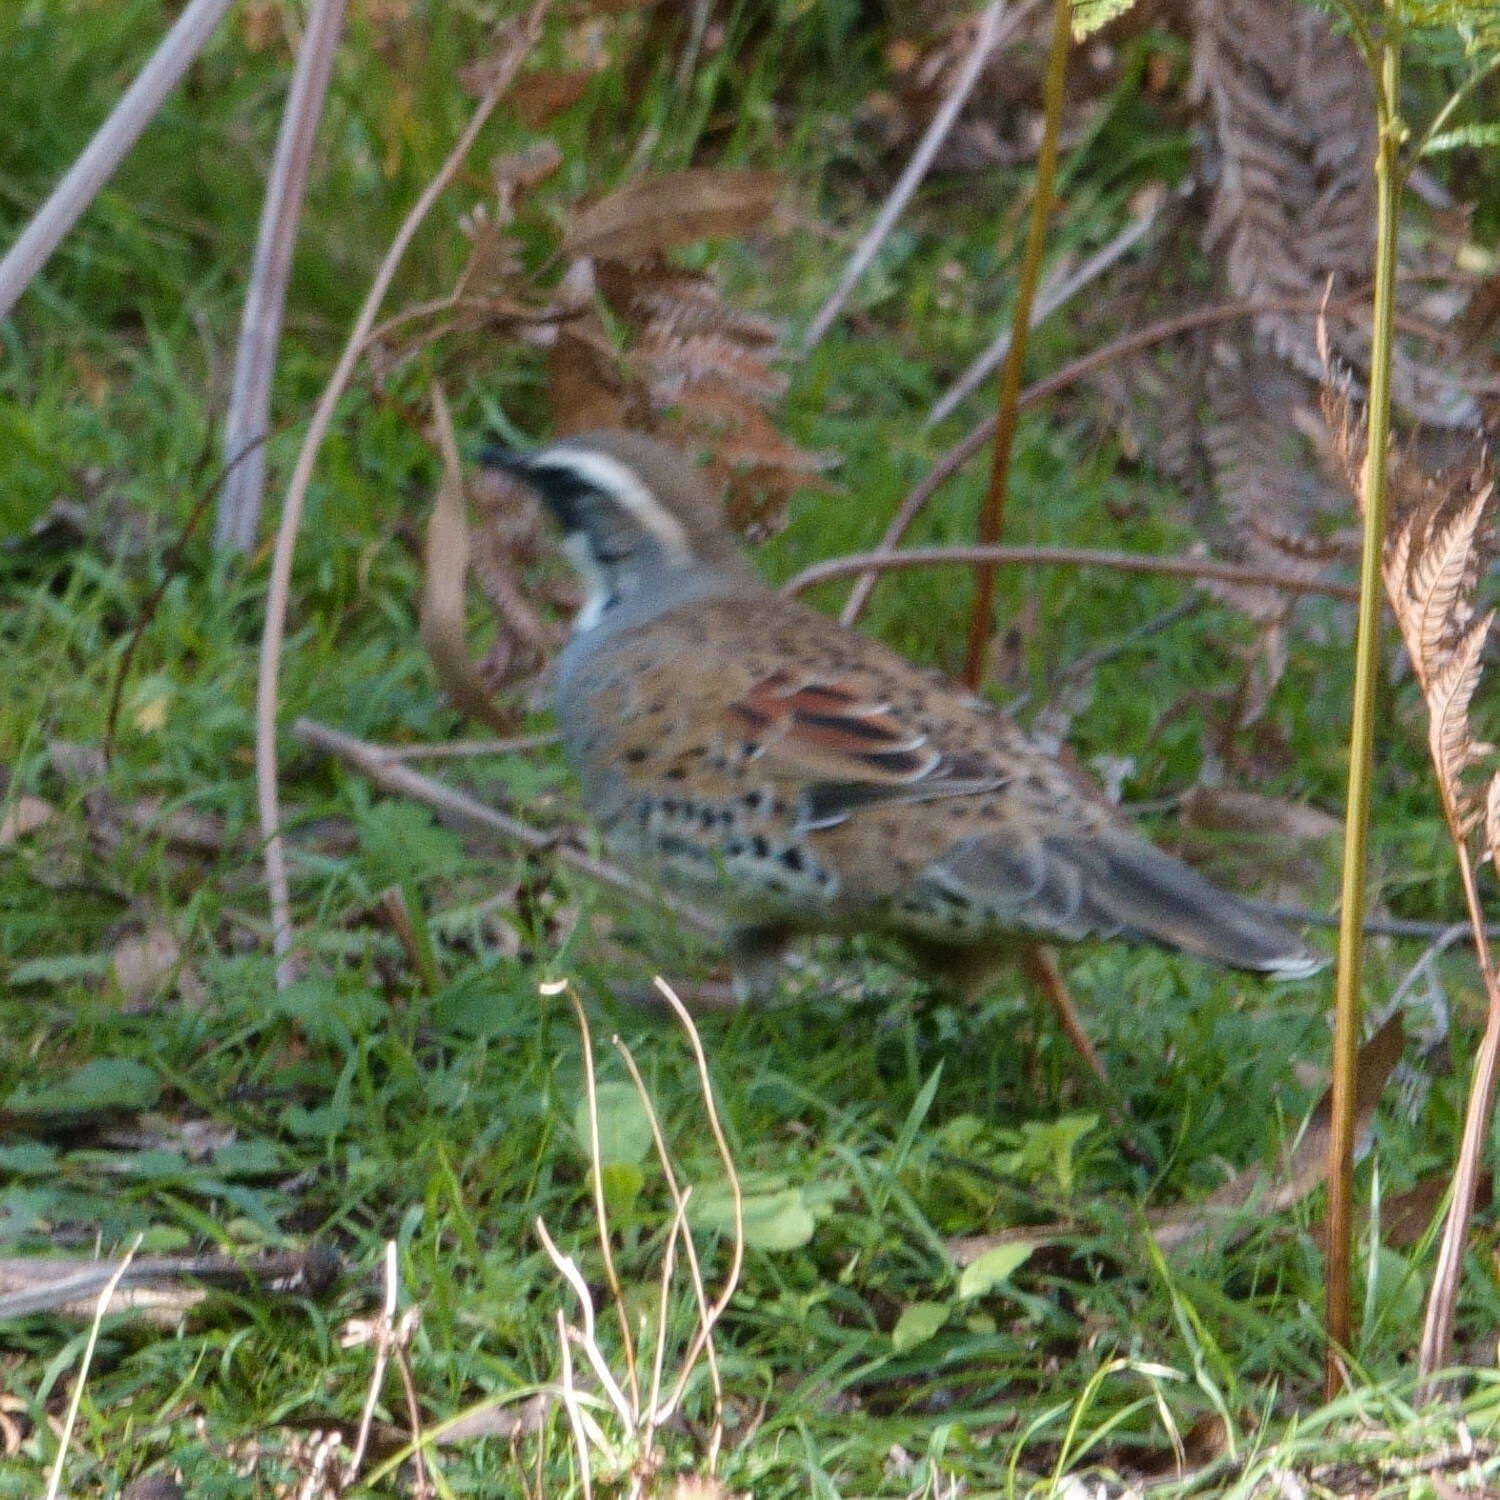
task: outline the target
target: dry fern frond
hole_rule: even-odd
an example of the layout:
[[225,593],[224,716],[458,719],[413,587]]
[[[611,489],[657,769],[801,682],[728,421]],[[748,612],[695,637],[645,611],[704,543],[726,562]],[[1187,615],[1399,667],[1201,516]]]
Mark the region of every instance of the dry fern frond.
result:
[[[1393,444],[1388,460],[1387,486],[1392,513],[1382,559],[1383,580],[1416,678],[1429,708],[1429,746],[1445,804],[1460,834],[1469,834],[1486,812],[1464,778],[1493,751],[1474,739],[1468,711],[1481,674],[1484,649],[1495,611],[1476,618],[1476,591],[1495,559],[1492,507],[1495,489],[1486,452],[1478,449],[1469,463],[1435,474],[1424,471],[1408,447]],[[1350,398],[1347,379],[1328,379],[1324,389],[1324,410],[1343,467],[1355,496],[1360,498],[1366,445],[1366,429]]]
[[1477,743],[1473,736],[1467,714],[1481,674],[1483,648],[1495,614],[1491,612],[1469,628],[1459,639],[1451,654],[1425,689],[1430,712],[1429,743],[1435,767],[1464,833],[1470,830],[1480,811],[1474,798],[1463,785],[1464,774],[1486,758],[1494,747]]
[[731,232],[763,212],[775,180],[769,175],[702,172],[638,183],[581,212],[564,241],[589,253],[574,261],[568,278],[586,280],[595,299],[588,311],[558,329],[551,360],[549,393],[558,430],[627,425],[659,434],[684,447],[708,452],[711,472],[726,485],[731,521],[745,533],[763,535],[780,528],[791,493],[812,483],[824,462],[780,436],[768,414],[786,390],[786,378],[773,364],[778,332],[768,321],[730,306],[715,276],[678,267],[667,259],[664,250],[703,234]]
[[[1371,85],[1357,49],[1320,11],[1285,0],[1199,0],[1194,39],[1195,83],[1210,105],[1218,146],[1219,176],[1205,243],[1222,252],[1231,290],[1246,299],[1316,296],[1331,277],[1337,293],[1367,279],[1373,257],[1374,145]],[[1262,315],[1257,326],[1282,355],[1311,373],[1314,349],[1304,324],[1281,315]]]
[[[1210,105],[1218,180],[1203,242],[1222,262],[1228,286],[1239,298],[1305,298],[1347,292],[1369,280],[1373,260],[1374,208],[1374,113],[1369,76],[1356,48],[1324,12],[1292,0],[1199,0],[1194,37],[1194,83]],[[1489,372],[1489,355],[1463,351],[1461,337],[1435,358],[1400,337],[1392,357],[1392,399],[1409,418],[1438,428],[1474,426],[1481,412],[1465,380]],[[1306,321],[1286,314],[1261,314],[1255,329],[1285,360],[1314,380],[1322,370]],[[1403,268],[1422,275],[1452,275],[1455,243],[1451,234],[1438,246],[1403,248]],[[1358,370],[1369,369],[1369,327],[1342,324],[1335,335],[1339,355]]]

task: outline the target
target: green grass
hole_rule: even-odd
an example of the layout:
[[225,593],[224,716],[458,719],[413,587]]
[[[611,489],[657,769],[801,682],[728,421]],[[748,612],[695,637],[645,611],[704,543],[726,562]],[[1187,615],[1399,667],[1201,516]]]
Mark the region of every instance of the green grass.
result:
[[[193,1496],[272,1494],[298,1432],[359,1417],[372,1355],[338,1333],[377,1302],[382,1244],[397,1242],[404,1297],[423,1309],[411,1359],[427,1424],[556,1378],[555,1309],[573,1307],[532,1229],[538,1215],[600,1286],[588,1165],[574,1127],[583,1077],[572,1015],[539,981],[575,977],[601,1045],[617,1030],[637,1053],[683,1176],[708,1197],[721,1179],[681,1034],[628,999],[653,971],[690,979],[699,961],[661,921],[617,908],[549,863],[470,845],[287,742],[283,757],[299,930],[317,957],[313,977],[280,996],[272,985],[248,751],[265,559],[240,569],[189,545],[144,636],[125,696],[109,796],[222,819],[222,851],[191,856],[150,830],[111,834],[96,792],[58,774],[57,742],[97,743],[121,651],[207,473],[285,60],[228,31],[0,334],[0,516],[18,533],[57,497],[83,499],[99,528],[84,542],[18,536],[0,550],[0,751],[7,797],[45,796],[58,815],[0,857],[0,1254],[92,1249],[329,1246],[351,1271],[327,1299],[225,1296],[169,1329],[121,1316],[105,1321],[67,1467],[70,1493],[104,1495],[151,1466],[181,1466]],[[1070,957],[1069,977],[1130,1105],[1146,1166],[1124,1155],[1056,1030],[1014,983],[967,1013],[924,995],[872,945],[821,950],[778,1007],[700,1023],[738,1170],[793,1245],[752,1250],[717,1342],[731,1408],[724,1473],[732,1488],[770,1496],[1031,1492],[1080,1464],[1171,1473],[1171,1436],[1224,1418],[1236,1445],[1199,1491],[1249,1493],[1271,1466],[1383,1460],[1450,1440],[1454,1414],[1412,1418],[1402,1405],[1427,1263],[1420,1253],[1382,1249],[1357,1358],[1368,1384],[1338,1408],[1319,1413],[1317,1199],[1190,1258],[1160,1258],[1142,1231],[1142,1209],[1205,1195],[1234,1168],[1273,1159],[1312,1103],[1327,1041],[1325,985],[1272,989],[1159,954],[1111,948]],[[845,6],[735,12],[742,43],[674,96],[669,61],[627,89],[614,69],[556,130],[567,161],[540,215],[616,180],[645,128],[658,129],[657,166],[700,159],[783,164],[807,213],[834,203],[839,230],[724,250],[739,302],[797,325],[819,304],[869,209],[850,108],[878,79],[878,44]],[[807,494],[761,560],[772,576],[875,539],[907,486],[989,393],[934,435],[917,418],[1003,312],[1007,265],[993,250],[1023,179],[999,172],[962,191],[929,187],[859,294],[860,333],[834,333],[794,375],[784,426],[805,445],[842,454],[838,494]],[[416,636],[417,532],[435,472],[417,428],[427,366],[350,396],[318,468],[296,573],[282,706],[380,741],[437,739],[467,732],[441,701]],[[452,70],[484,45],[478,11],[435,6],[387,32],[359,19],[339,65],[289,318],[271,469],[284,477],[305,414],[386,237],[455,134],[466,106]],[[0,142],[0,222],[10,231],[40,199],[164,23],[163,7],[33,3],[0,15],[0,54],[42,63],[6,68],[0,111],[29,125]],[[1155,801],[1194,783],[1248,628],[1215,604],[1101,668],[1072,729],[1079,754],[1130,754],[1129,799]],[[1191,542],[1182,504],[1102,443],[1081,405],[1029,416],[1019,440],[1009,539],[1172,550]],[[1286,750],[1260,789],[1336,808],[1341,788],[1348,671],[1330,610],[1307,603],[1271,721]],[[1001,577],[1003,616],[1024,619],[1028,685],[1184,598],[1176,582],[1041,570]],[[1376,833],[1378,871],[1393,905],[1426,917],[1457,909],[1408,690],[1393,694]],[[20,1402],[21,1451],[0,1458],[0,1495],[37,1493],[84,1341],[79,1326],[40,1316],[0,1329],[0,1390]],[[1071,171],[1058,241],[1097,243],[1142,175],[1182,161],[1185,142],[1124,93]],[[947,571],[885,580],[867,626],[920,661],[956,667],[969,582]],[[1389,1108],[1359,1182],[1366,1202],[1398,1193],[1449,1158],[1462,1082],[1447,1074],[1415,1115]],[[448,378],[466,432],[493,399],[526,431],[541,423],[537,357],[500,344]],[[482,161],[524,137],[501,120],[419,241],[392,304],[440,291],[463,253],[454,219],[482,188]],[[999,1287],[962,1299],[947,1237],[1060,1219],[1072,1225]],[[540,821],[573,816],[572,785],[554,756],[500,759],[446,772]],[[650,1169],[618,1199],[619,1265],[631,1301],[650,1305],[671,1205]],[[109,970],[122,937],[166,925],[200,986],[126,1006]],[[434,932],[441,985],[428,994],[370,907],[399,878]],[[442,1449],[445,1493],[519,1493],[503,1438]],[[1488,1226],[1477,1238],[1463,1313],[1467,1355],[1482,1365],[1500,1304]],[[944,491],[914,540],[966,538],[982,491],[982,465]],[[1466,959],[1440,962],[1462,1040],[1481,1004]],[[932,1337],[898,1351],[891,1329],[914,1302],[950,1309]],[[560,1415],[543,1432],[549,1495],[574,1483]],[[1386,995],[1417,955],[1398,945],[1372,953],[1371,995]],[[1475,1431],[1494,1430],[1494,1381],[1476,1377],[1464,1399]],[[1061,325],[1037,339],[1039,371],[1082,347]],[[226,1145],[204,1157],[187,1149],[182,1122],[212,1125]],[[671,1464],[694,1461],[697,1426],[665,1435]],[[404,1431],[405,1405],[392,1377],[380,1419]],[[710,1271],[724,1266],[723,1235],[702,1234]],[[1138,503],[1139,519],[1116,525],[1104,501]],[[694,1424],[708,1411],[701,1379],[687,1402]],[[118,512],[140,545],[114,548]],[[1428,1493],[1392,1469],[1391,1493]]]

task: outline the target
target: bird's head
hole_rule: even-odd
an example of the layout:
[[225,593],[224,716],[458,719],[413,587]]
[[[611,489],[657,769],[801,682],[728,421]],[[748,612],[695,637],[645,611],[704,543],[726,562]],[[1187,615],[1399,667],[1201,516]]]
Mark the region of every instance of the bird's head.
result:
[[586,625],[598,619],[609,606],[646,589],[660,587],[682,569],[742,575],[746,565],[726,522],[722,498],[685,454],[645,435],[614,430],[580,434],[527,452],[493,445],[480,451],[481,463],[517,478],[535,490],[560,525],[570,557],[592,590],[579,624]]

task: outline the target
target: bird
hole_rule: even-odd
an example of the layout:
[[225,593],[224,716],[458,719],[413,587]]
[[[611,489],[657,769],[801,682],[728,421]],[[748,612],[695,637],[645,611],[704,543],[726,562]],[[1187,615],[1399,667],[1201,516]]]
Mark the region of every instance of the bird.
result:
[[1118,940],[1159,945],[1224,966],[1290,982],[1311,977],[1325,961],[1282,924],[1147,841],[1084,774],[989,702],[770,587],[756,572],[727,522],[722,495],[685,453],[640,432],[606,430],[574,435],[528,450],[489,444],[479,462],[529,486],[555,519],[587,594],[553,669],[557,725],[586,807],[612,854],[656,886],[715,914],[742,1000],[774,989],[787,948],[807,935],[877,933],[897,939],[920,970],[973,996],[1029,945]]

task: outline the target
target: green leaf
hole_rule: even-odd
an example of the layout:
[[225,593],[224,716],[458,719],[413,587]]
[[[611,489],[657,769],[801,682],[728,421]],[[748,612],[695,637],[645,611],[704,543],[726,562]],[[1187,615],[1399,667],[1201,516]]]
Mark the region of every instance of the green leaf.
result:
[[[820,1218],[826,1216],[829,1200],[825,1193],[791,1186],[768,1186],[779,1180],[770,1174],[762,1174],[759,1191],[746,1191],[743,1198],[744,1241],[748,1247],[769,1252],[792,1251],[810,1242]],[[734,1227],[733,1198],[726,1187],[718,1185],[695,1192],[689,1203],[689,1217],[694,1227],[732,1235]]]
[[0,1173],[17,1176],[38,1176],[56,1173],[58,1153],[54,1147],[38,1142],[23,1142],[9,1146],[0,1146]]
[[299,979],[275,995],[272,1002],[276,1011],[295,1020],[306,1039],[316,1044],[331,1044],[347,1050],[353,1046],[355,1036],[374,1030],[385,1016],[385,1005],[378,995],[354,982],[313,975]]
[[1132,9],[1137,0],[1073,0],[1072,32],[1074,40],[1081,41]]
[[495,973],[474,969],[446,984],[432,1000],[433,1023],[438,1029],[476,1038],[484,1038],[502,1031],[507,1023],[505,995]]
[[[633,1164],[641,1161],[652,1148],[653,1139],[649,1118],[634,1085],[623,1081],[609,1081],[598,1084],[596,1091],[599,1139],[599,1158],[602,1165]],[[591,1156],[590,1113],[587,1098],[580,1100],[574,1111],[573,1129],[585,1157]]]
[[905,1308],[898,1319],[891,1333],[892,1345],[897,1353],[905,1353],[931,1339],[946,1323],[951,1309],[948,1304],[919,1300]]
[[160,1084],[155,1074],[142,1063],[127,1058],[103,1058],[86,1063],[64,1078],[44,1081],[35,1085],[20,1085],[6,1102],[5,1108],[13,1113],[35,1115],[84,1114],[109,1110],[142,1110],[154,1105],[160,1093]]
[[964,1269],[960,1277],[958,1292],[959,1298],[965,1300],[985,1295],[1007,1283],[1016,1270],[1029,1259],[1036,1246],[1020,1240],[997,1246],[985,1252]]
[[107,952],[95,954],[67,955],[32,960],[15,966],[8,977],[13,985],[60,985],[79,980],[103,977],[110,970],[110,956]]

